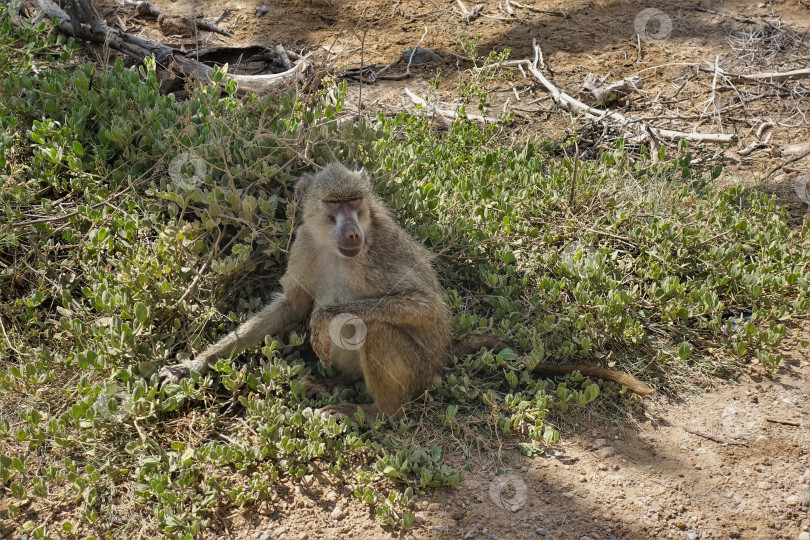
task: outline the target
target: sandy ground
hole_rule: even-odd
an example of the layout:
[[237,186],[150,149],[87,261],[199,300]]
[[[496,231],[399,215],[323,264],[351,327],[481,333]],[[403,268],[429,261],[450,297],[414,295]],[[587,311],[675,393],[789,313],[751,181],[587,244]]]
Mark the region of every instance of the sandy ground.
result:
[[[459,488],[428,491],[416,504],[418,524],[409,532],[386,530],[354,495],[352,487],[328,476],[278,492],[271,509],[255,508],[235,518],[229,531],[237,538],[433,538],[666,539],[733,538],[810,540],[810,404],[810,366],[806,350],[796,343],[783,370],[773,380],[746,373],[700,394],[657,395],[639,404],[629,421],[606,426],[604,419],[582,418],[561,424],[561,442],[540,456],[524,457],[507,445],[499,455],[479,456],[452,464],[469,468]],[[411,78],[350,87],[350,103],[367,111],[391,112],[412,106],[404,87],[424,97],[429,91],[429,79],[441,71],[442,83],[435,96],[450,110],[457,104],[456,81],[474,67],[457,43],[457,36],[480,36],[478,55],[510,48],[513,59],[530,57],[532,37],[538,40],[557,86],[577,97],[588,72],[613,81],[636,74],[644,81],[643,89],[620,104],[623,113],[650,116],[660,127],[708,133],[738,133],[741,142],[728,148],[703,147],[698,155],[720,159],[727,165],[726,182],[750,182],[797,153],[808,140],[806,80],[782,86],[738,84],[714,75],[716,65],[731,73],[782,71],[808,67],[810,14],[807,0],[789,0],[762,3],[741,1],[651,2],[588,0],[519,3],[511,17],[496,0],[484,2],[482,16],[465,25],[456,0],[339,1],[301,0],[156,0],[156,4],[171,13],[213,19],[226,9],[231,11],[221,24],[235,32],[232,38],[208,33],[187,39],[163,35],[155,21],[123,13],[126,30],[189,50],[223,45],[272,47],[279,42],[292,51],[316,51],[337,66],[384,65],[400,60],[402,50],[419,42],[442,56],[438,62],[412,67]],[[514,110],[516,135],[539,131],[548,140],[564,140],[572,119],[556,109],[535,80],[516,71],[511,82],[497,81],[490,96],[494,112]],[[809,205],[793,189],[797,179],[808,178],[807,164],[780,168],[764,186],[787,206],[796,225],[805,220]],[[659,42],[638,42],[633,26],[645,8],[654,8],[665,14],[660,26],[646,28],[654,35],[671,28]],[[745,156],[740,151],[757,140],[755,131],[768,120],[775,124],[767,144]],[[402,74],[406,66],[401,62],[389,71]],[[264,5],[268,12],[257,18],[255,7]]]

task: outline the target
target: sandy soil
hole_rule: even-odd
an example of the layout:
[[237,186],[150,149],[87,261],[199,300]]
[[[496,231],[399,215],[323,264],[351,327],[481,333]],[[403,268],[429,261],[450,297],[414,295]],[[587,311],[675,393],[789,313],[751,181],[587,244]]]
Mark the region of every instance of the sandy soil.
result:
[[[229,531],[238,538],[547,538],[562,539],[733,538],[810,540],[810,404],[810,367],[807,352],[796,344],[785,367],[774,380],[751,374],[696,395],[657,395],[640,404],[630,421],[606,426],[603,419],[580,418],[561,425],[561,442],[542,456],[524,457],[506,445],[500,455],[479,456],[453,464],[470,466],[459,488],[430,491],[417,502],[417,526],[407,533],[383,529],[367,508],[352,495],[353,487],[325,476],[277,493],[271,507],[259,507],[234,518]],[[473,66],[456,42],[456,37],[480,34],[479,55],[510,48],[512,59],[530,56],[532,38],[537,38],[557,86],[578,96],[586,73],[607,77],[609,82],[636,74],[644,80],[643,90],[620,104],[624,113],[656,117],[656,126],[691,131],[740,134],[741,142],[729,148],[705,147],[697,155],[722,159],[728,166],[724,182],[749,182],[789,158],[808,140],[806,81],[781,86],[734,84],[714,77],[715,63],[730,73],[748,73],[806,68],[810,59],[806,33],[810,25],[810,9],[806,0],[786,0],[762,3],[742,1],[650,2],[591,0],[521,2],[513,18],[494,0],[483,3],[483,15],[468,25],[461,21],[461,9],[455,0],[340,1],[302,0],[155,0],[157,5],[173,14],[200,16],[210,21],[227,8],[231,13],[220,23],[235,32],[232,38],[207,33],[191,38],[165,36],[154,20],[123,15],[126,30],[190,50],[221,45],[273,47],[277,42],[294,51],[319,51],[335,64],[349,67],[397,62],[405,48],[415,45],[427,28],[422,45],[440,54],[441,61],[412,68],[412,78],[350,88],[350,103],[367,111],[393,111],[412,106],[404,91],[405,86],[423,97],[429,92],[429,79],[442,72],[437,98],[450,110],[456,103],[455,82]],[[572,119],[556,109],[536,81],[517,72],[511,84],[501,80],[491,96],[494,111],[515,110],[515,133],[540,132],[548,140],[564,140]],[[765,187],[787,205],[795,225],[807,218],[808,204],[792,189],[798,178],[810,178],[806,163],[780,168]],[[660,43],[638,43],[633,25],[644,8],[661,9],[673,28]],[[769,119],[775,124],[770,142],[745,157],[739,152],[756,139],[755,130]],[[269,10],[259,19],[254,10],[262,4]],[[403,73],[402,62],[389,71]]]

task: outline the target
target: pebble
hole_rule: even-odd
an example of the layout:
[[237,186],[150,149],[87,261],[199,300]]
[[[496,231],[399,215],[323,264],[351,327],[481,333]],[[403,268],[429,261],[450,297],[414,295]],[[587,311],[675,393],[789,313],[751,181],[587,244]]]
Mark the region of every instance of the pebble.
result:
[[[288,528],[284,526],[280,526],[273,530],[273,536],[277,538],[280,537],[284,536],[288,532]],[[268,534],[268,540],[270,536]]]
[[480,523],[476,523],[476,527],[479,528],[477,529],[483,531],[485,527],[482,523],[478,522]]
[[463,540],[473,540],[476,536],[476,531],[472,530],[466,533],[463,538],[465,539]]
[[488,540],[498,540],[498,537],[496,535],[492,534],[488,535]]
[[298,540],[308,540],[309,538],[309,534],[305,532],[303,532],[298,535]]
[[325,496],[326,500],[333,503],[337,501],[338,497],[338,494],[334,491],[330,491]]
[[548,533],[546,529],[542,527],[539,527],[535,529],[535,533],[540,536],[544,537],[547,536]]
[[597,449],[601,448],[607,445],[607,440],[603,438],[598,438],[594,440],[594,447]]
[[771,488],[771,483],[766,481],[761,481],[756,484],[757,488],[763,490],[767,490]]
[[270,540],[270,538],[271,538],[269,534],[263,533],[265,534],[263,534],[259,536],[259,540]]
[[345,516],[343,509],[338,506],[336,506],[332,511],[330,514],[330,517],[336,520],[342,520]]
[[803,532],[802,532],[798,535],[797,540],[810,540],[810,532],[805,531]]
[[806,506],[810,505],[810,489],[804,489],[800,495],[800,502],[802,506]]
[[616,447],[606,446],[605,447],[599,448],[596,452],[597,456],[601,458],[605,458],[610,457],[616,454]]
[[438,525],[433,527],[433,530],[439,533],[443,533],[445,530],[444,526]]
[[699,534],[697,533],[691,532],[686,535],[688,540],[698,540],[699,536]]

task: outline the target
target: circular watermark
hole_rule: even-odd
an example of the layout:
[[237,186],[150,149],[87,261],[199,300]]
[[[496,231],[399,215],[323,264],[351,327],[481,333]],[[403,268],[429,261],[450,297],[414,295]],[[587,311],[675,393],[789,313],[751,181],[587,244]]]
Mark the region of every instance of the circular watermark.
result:
[[353,314],[347,313],[341,313],[333,318],[330,323],[329,334],[332,341],[337,347],[347,350],[357,350],[361,348],[367,336],[367,327],[363,320]]
[[169,175],[174,184],[186,189],[191,189],[203,182],[207,171],[207,166],[201,157],[188,151],[184,151],[177,155],[170,161],[168,169]]
[[794,182],[794,190],[798,197],[805,203],[810,204],[810,171],[806,171],[799,174]]
[[519,477],[509,474],[495,477],[491,483],[489,489],[489,494],[491,499],[495,505],[501,508],[515,513],[525,505],[527,498],[527,489],[526,485]]
[[101,390],[94,400],[92,407],[96,415],[101,418],[120,423],[126,420],[133,413],[134,403],[130,395],[122,394],[116,384],[106,384]]
[[673,28],[672,19],[664,12],[655,8],[647,8],[638,13],[634,22],[634,30],[641,40],[647,43],[660,43],[668,39]]

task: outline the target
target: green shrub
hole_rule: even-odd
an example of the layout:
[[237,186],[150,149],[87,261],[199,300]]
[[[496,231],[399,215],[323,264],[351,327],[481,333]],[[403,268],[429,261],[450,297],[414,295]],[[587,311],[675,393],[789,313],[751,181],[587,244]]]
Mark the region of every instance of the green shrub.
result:
[[[352,120],[341,113],[345,86],[332,83],[316,95],[236,99],[234,85],[198,87],[184,103],[159,93],[153,64],[127,69],[120,60],[107,69],[75,62],[75,44],[47,33],[47,25],[13,27],[4,4],[0,6],[0,67],[7,75],[0,84],[0,434],[0,486],[14,497],[0,518],[3,524],[39,537],[100,534],[109,530],[189,537],[216,525],[215,515],[269,498],[276,486],[321,470],[354,477],[357,497],[374,506],[383,524],[409,528],[413,495],[436,486],[457,484],[461,473],[446,464],[447,445],[462,453],[497,432],[517,439],[526,453],[536,453],[559,438],[548,414],[603,398],[621,400],[622,388],[574,374],[556,382],[534,378],[530,370],[542,361],[596,361],[632,372],[667,390],[684,388],[705,373],[755,360],[770,370],[778,367],[780,344],[790,320],[806,314],[810,226],[790,230],[773,199],[740,187],[718,189],[693,165],[685,145],[672,158],[629,155],[621,143],[596,162],[580,163],[573,206],[568,203],[572,162],[554,158],[555,148],[541,141],[507,144],[503,124],[481,126],[462,117],[440,133],[420,114]],[[335,397],[306,398],[297,380],[314,366],[303,361],[304,328],[265,340],[265,346],[217,363],[213,374],[157,389],[158,366],[184,358],[234,327],[276,289],[293,233],[292,184],[301,173],[334,159],[373,170],[379,189],[405,227],[435,252],[458,334],[489,333],[515,342],[516,349],[466,356],[415,405],[407,419],[363,428],[352,419],[339,424],[312,413]],[[79,513],[57,523],[45,511],[21,510],[21,500],[31,497],[77,501]],[[460,84],[461,98],[486,113],[486,75]],[[751,320],[735,321],[727,316],[729,308],[751,308]],[[365,399],[362,383],[338,399]]]

